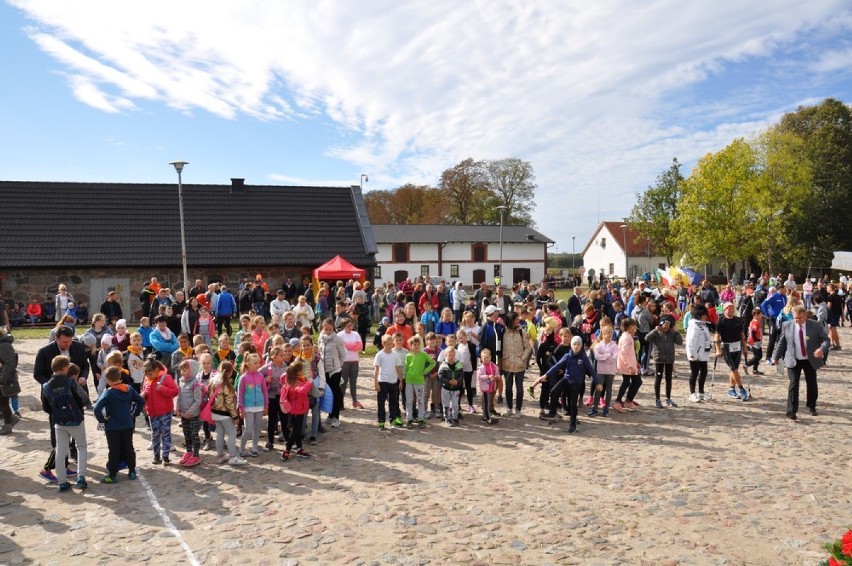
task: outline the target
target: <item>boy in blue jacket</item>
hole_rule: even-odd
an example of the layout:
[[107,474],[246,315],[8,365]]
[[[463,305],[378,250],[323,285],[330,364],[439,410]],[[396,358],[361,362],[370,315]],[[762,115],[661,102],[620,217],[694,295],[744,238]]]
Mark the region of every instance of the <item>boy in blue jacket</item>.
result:
[[105,370],[103,375],[106,380],[107,388],[101,395],[94,406],[94,414],[98,422],[105,423],[105,429],[108,446],[107,476],[102,479],[102,483],[111,484],[118,483],[117,475],[120,461],[124,459],[128,468],[128,478],[134,481],[137,477],[136,470],[136,458],[133,443],[133,435],[135,427],[135,419],[141,412],[145,403],[144,399],[132,388],[122,382],[121,368],[111,366]]
[[576,432],[578,407],[578,400],[583,395],[585,375],[591,376],[597,390],[602,392],[602,385],[592,364],[583,348],[583,339],[575,335],[570,342],[571,350],[546,372],[544,378],[551,384],[550,395],[550,411],[547,419],[552,422],[556,419],[558,402],[564,390],[567,394],[567,405],[570,417],[568,433],[572,434]]

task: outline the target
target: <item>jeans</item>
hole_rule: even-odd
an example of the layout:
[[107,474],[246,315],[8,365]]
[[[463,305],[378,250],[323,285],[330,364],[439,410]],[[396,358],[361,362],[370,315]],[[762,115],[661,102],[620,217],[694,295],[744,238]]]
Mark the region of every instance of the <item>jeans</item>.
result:
[[245,429],[240,440],[240,451],[246,451],[245,450],[249,435],[251,435],[252,445],[252,449],[257,451],[259,446],[259,438],[263,420],[263,411],[253,411],[245,410]]
[[136,466],[136,454],[133,445],[133,440],[134,428],[122,430],[110,430],[106,431],[106,435],[108,447],[108,454],[107,471],[110,476],[116,476],[118,472],[119,462],[123,460],[127,464],[128,472],[135,472]]
[[663,378],[665,378],[666,384],[666,398],[670,400],[671,396],[673,368],[673,363],[655,363],[655,396],[657,400],[660,400],[660,391]]
[[216,449],[218,455],[224,455],[225,434],[228,438],[227,443],[229,456],[233,458],[238,455],[237,449],[236,430],[233,419],[229,416],[213,414],[213,418],[216,425]]
[[646,371],[648,367],[648,357],[649,351],[647,343],[645,339],[646,333],[637,332],[636,336],[637,336],[639,343],[640,348],[638,353],[641,367],[641,371]]
[[349,387],[352,404],[357,403],[357,382],[359,367],[359,362],[355,361],[348,361],[343,363],[342,371],[341,394],[341,407],[343,396],[345,398],[347,386]]
[[444,409],[444,419],[449,422],[458,420],[459,414],[459,408],[460,390],[451,390],[442,388],[441,394],[442,396],[442,402]]
[[252,302],[252,308],[255,312],[257,316],[260,316],[265,317],[265,303],[263,302]]
[[696,393],[696,380],[698,385],[698,392],[703,395],[704,391],[704,387],[708,371],[708,362],[706,361],[691,360],[689,363],[690,365],[690,380],[689,382],[690,394]]
[[172,440],[171,433],[172,413],[170,412],[163,415],[153,417],[149,417],[151,428],[151,438],[154,455],[156,457],[160,455],[160,449],[162,444],[162,457],[168,459],[171,448]]
[[387,415],[385,406],[386,401],[389,409],[389,415],[391,422],[400,416],[399,399],[399,384],[395,383],[379,382],[380,389],[377,393],[378,414],[377,415],[379,423],[384,423],[387,419]]
[[504,372],[506,405],[509,410],[513,408],[514,390],[515,388],[517,392],[516,407],[517,411],[521,411],[523,402],[523,391],[524,372]]
[[643,382],[640,375],[623,375],[623,380],[618,392],[616,400],[617,402],[621,402],[624,396],[625,392],[627,393],[626,402],[632,402]]
[[488,421],[491,417],[490,406],[492,401],[491,399],[493,395],[492,393],[488,393],[482,392],[482,404],[483,418]]
[[426,410],[426,401],[424,395],[425,384],[413,384],[406,382],[405,388],[406,394],[406,400],[405,404],[406,412],[406,418],[409,422],[414,420],[414,409],[415,399],[416,397],[417,410],[417,414],[420,419],[424,418]]
[[[86,436],[85,423],[75,426],[69,426],[55,425],[55,429],[57,440],[56,454],[58,459],[65,460],[69,451],[71,437],[75,439],[78,452],[77,467],[78,477],[85,477],[87,469],[87,441]],[[56,471],[56,475],[59,484],[65,483],[67,479],[65,466],[60,466]]]
[[[311,438],[316,438],[319,432],[319,428],[321,425],[321,414],[319,408],[319,400],[313,400],[313,403],[310,408],[311,418]],[[307,417],[306,415],[302,422],[302,435],[304,436],[307,430]]]

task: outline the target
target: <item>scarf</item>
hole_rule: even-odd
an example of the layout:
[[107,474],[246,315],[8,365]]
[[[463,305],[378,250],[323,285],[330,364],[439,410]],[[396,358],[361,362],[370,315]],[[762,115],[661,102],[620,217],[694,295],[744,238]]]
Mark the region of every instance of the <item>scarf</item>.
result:
[[226,360],[230,355],[231,351],[231,347],[227,349],[217,349],[217,355],[219,360],[222,361]]
[[179,351],[183,354],[185,358],[189,358],[193,355],[193,351],[192,347],[189,347],[185,349],[181,348],[177,351]]
[[141,357],[144,349],[140,346],[137,346],[129,345],[127,351],[139,357]]
[[161,330],[157,327],[154,331],[159,333],[165,341],[171,341],[173,337],[173,334],[171,330],[167,327],[165,330]]

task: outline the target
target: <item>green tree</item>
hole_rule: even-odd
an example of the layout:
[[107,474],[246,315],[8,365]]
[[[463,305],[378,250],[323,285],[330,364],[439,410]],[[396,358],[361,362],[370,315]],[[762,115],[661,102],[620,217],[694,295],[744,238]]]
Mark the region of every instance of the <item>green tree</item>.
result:
[[406,184],[395,189],[370,191],[365,196],[365,202],[371,223],[378,224],[442,224],[446,223],[443,211],[446,206],[444,202],[444,194],[437,188],[425,185]]
[[501,206],[507,207],[504,216],[504,225],[516,225],[535,226],[532,215],[536,187],[535,176],[531,163],[517,158],[507,158],[503,159],[487,161],[484,165],[485,179],[491,195],[487,200],[487,221],[499,223],[499,212],[496,207]]
[[631,229],[640,234],[642,240],[647,239],[665,257],[670,265],[676,252],[676,240],[672,225],[678,213],[678,205],[683,191],[684,179],[680,171],[681,165],[675,157],[670,167],[658,176],[656,182],[653,186],[649,186],[645,192],[637,195],[637,201],[628,220]]
[[492,195],[489,189],[484,169],[484,164],[480,161],[475,161],[471,158],[468,158],[442,173],[439,186],[444,193],[447,204],[447,218],[449,224],[481,224],[486,223],[485,213],[488,208],[484,205]]

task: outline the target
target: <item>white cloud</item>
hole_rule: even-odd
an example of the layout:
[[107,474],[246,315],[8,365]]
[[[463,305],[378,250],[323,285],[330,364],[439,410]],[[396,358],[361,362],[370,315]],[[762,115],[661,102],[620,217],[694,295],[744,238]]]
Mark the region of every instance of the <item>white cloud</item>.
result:
[[[804,11],[796,0],[780,0],[774,4],[660,1],[640,6],[626,0],[585,3],[534,1],[409,2],[377,1],[355,3],[324,0],[309,2],[149,2],[129,5],[121,2],[58,3],[48,0],[11,0],[34,20],[31,38],[67,67],[74,95],[84,103],[108,112],[132,111],[139,99],[159,101],[184,112],[202,110],[230,120],[242,114],[261,120],[311,119],[323,114],[356,136],[326,151],[381,181],[429,183],[459,159],[516,156],[532,161],[539,181],[538,226],[554,239],[565,238],[568,230],[591,229],[587,208],[595,191],[604,190],[602,212],[627,213],[630,203],[609,195],[629,195],[651,182],[676,154],[685,163],[765,125],[779,110],[763,106],[763,91],[669,107],[671,96],[721,75],[729,65],[769,56],[804,33],[824,27],[841,36],[852,24],[846,0],[813,0]],[[849,49],[826,53],[812,66],[815,73],[850,67]],[[303,184],[306,180],[271,174],[273,180]]]

